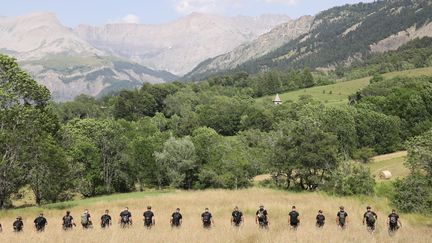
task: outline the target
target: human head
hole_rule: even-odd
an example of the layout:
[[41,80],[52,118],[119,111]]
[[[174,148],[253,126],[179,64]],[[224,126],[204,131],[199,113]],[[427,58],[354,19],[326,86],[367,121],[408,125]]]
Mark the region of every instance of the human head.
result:
[[109,212],[108,208],[107,210],[106,208],[105,213],[108,214]]
[[87,213],[89,212],[88,209],[85,209],[84,212]]
[[66,211],[66,215],[70,215],[70,211]]
[[395,213],[397,211],[394,209],[392,209],[392,213]]
[[124,210],[127,211],[128,211],[128,207],[125,207]]
[[210,210],[207,208],[205,208],[205,212],[208,212]]
[[239,206],[235,206],[234,210],[237,211],[238,211],[239,208],[237,207]]
[[147,206],[147,210],[151,210],[151,206]]
[[319,210],[318,213],[321,214],[324,212],[321,210]]
[[180,208],[178,208],[177,207],[176,212],[180,212]]
[[340,206],[340,210],[343,211],[344,211],[344,206]]
[[260,210],[264,210],[264,206],[262,205],[260,205],[259,208]]
[[22,218],[23,217],[19,216],[15,219],[20,220],[22,220]]
[[296,211],[296,207],[294,206],[292,206],[292,211]]
[[43,213],[38,214],[42,217],[43,215]]
[[369,206],[367,206],[367,211],[371,211],[371,207]]

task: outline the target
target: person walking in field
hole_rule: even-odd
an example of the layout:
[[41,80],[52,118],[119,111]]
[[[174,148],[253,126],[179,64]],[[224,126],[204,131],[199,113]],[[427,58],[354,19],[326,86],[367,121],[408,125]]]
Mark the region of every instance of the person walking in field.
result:
[[35,218],[34,222],[35,228],[37,232],[43,232],[45,228],[45,227],[48,223],[46,219],[43,215],[43,213],[40,213],[38,217]]
[[317,215],[316,218],[316,227],[319,228],[323,228],[323,227],[325,223],[325,217],[322,210],[319,210]]
[[203,228],[205,229],[209,229],[213,226],[211,225],[215,226],[215,225],[212,214],[210,213],[208,208],[205,208],[205,210],[201,215],[201,219],[203,224]]
[[239,209],[237,205],[234,209],[233,213],[232,211],[231,224],[236,227],[240,227],[244,222],[243,212],[239,211]]
[[256,224],[258,224],[260,229],[268,229],[269,224],[270,224],[269,220],[269,216],[267,211],[264,207],[263,205],[260,205],[259,209],[257,210],[255,220]]
[[336,222],[338,226],[342,229],[345,229],[347,227],[348,221],[348,215],[346,211],[344,210],[344,206],[340,206],[340,209],[338,213],[337,212]]
[[397,214],[395,209],[393,209],[391,214],[388,216],[387,221],[388,230],[390,235],[394,234],[401,226],[402,228],[402,223],[401,223],[399,215]]
[[367,206],[367,210],[364,214],[363,219],[363,226],[366,223],[368,231],[370,231],[372,234],[375,230],[375,224],[378,218],[376,213],[372,211],[370,206]]
[[109,214],[109,210],[107,210],[109,209],[105,210],[105,212],[101,217],[101,228],[105,228],[103,229],[110,227],[112,224],[112,219],[110,215]]
[[119,222],[121,227],[124,228],[128,227],[132,225],[132,216],[128,209],[128,207],[124,207],[126,208],[120,213],[120,218]]
[[155,225],[155,221],[154,214],[151,209],[151,206],[148,206],[146,211],[143,213],[143,217],[144,225],[147,229],[151,229],[151,227]]
[[18,233],[23,231],[24,224],[22,220],[22,217],[18,216],[14,222],[13,223],[13,228],[14,232]]
[[300,225],[300,220],[299,216],[300,216],[296,209],[296,206],[292,206],[292,210],[289,214],[289,223],[292,230],[297,230],[299,225]]
[[81,216],[81,224],[83,228],[84,229],[88,229],[92,227],[92,223],[91,216],[88,210],[89,209],[85,209],[82,215]]
[[63,222],[62,221],[62,226],[64,230],[71,230],[73,227],[74,225],[76,228],[76,225],[73,220],[73,218],[70,213],[70,211],[67,211],[65,216],[64,216],[62,220]]
[[180,227],[182,223],[182,218],[183,218],[181,213],[180,212],[180,208],[177,208],[175,212],[172,215],[170,220],[170,224],[172,228],[180,228]]

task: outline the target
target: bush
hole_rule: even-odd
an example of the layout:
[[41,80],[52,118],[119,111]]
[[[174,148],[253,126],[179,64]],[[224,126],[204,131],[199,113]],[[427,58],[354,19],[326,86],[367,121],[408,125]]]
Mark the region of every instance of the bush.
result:
[[371,158],[376,155],[375,151],[371,148],[365,147],[366,148],[361,148],[354,151],[353,155],[353,159],[357,160],[358,161],[362,161],[360,162],[366,163],[370,162]]
[[400,211],[406,212],[432,213],[432,184],[430,180],[425,176],[420,173],[413,173],[403,180],[398,180],[394,183],[395,191],[395,195],[392,201]]
[[338,169],[331,173],[331,177],[329,181],[325,186],[325,190],[329,192],[334,194],[343,196],[358,195],[370,195],[374,193],[375,180],[372,177],[369,169],[362,165],[355,162],[343,162]]

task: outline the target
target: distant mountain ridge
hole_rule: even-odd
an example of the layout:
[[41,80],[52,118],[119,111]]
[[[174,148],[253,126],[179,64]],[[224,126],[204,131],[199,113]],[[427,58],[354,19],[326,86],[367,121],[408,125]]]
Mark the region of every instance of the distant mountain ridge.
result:
[[228,52],[240,45],[250,42],[280,24],[290,21],[289,16],[279,15],[264,15],[257,17],[240,16],[236,17],[225,17],[217,15],[196,13],[192,14],[174,21],[165,24],[157,25],[131,24],[110,24],[100,27],[81,25],[73,30],[76,34],[96,47],[109,52],[114,55],[129,59],[153,69],[166,70],[177,75],[183,75],[189,72],[202,61]]
[[258,17],[225,17],[214,15],[195,13],[164,25],[122,24],[111,24],[101,27],[80,26],[74,29],[63,26],[57,18],[55,14],[42,12],[16,17],[0,17],[0,53],[11,55],[16,58],[23,67],[27,71],[39,82],[50,89],[55,100],[60,101],[69,100],[82,93],[87,95],[98,96],[117,90],[135,88],[146,82],[153,83],[170,82],[180,78],[169,71],[182,75],[189,71],[200,62],[208,58],[225,53],[240,45],[251,41],[261,34],[271,30],[274,26],[289,20],[289,17],[281,15],[265,15]]
[[332,69],[339,65],[349,65],[352,61],[360,59],[374,52],[383,52],[395,49],[415,38],[427,36],[432,36],[432,1],[416,0],[388,0],[335,7],[317,14],[314,18],[309,31],[277,47],[263,55],[259,57],[252,57],[247,60],[243,59],[241,55],[234,55],[228,54],[230,62],[237,64],[232,66],[220,65],[220,60],[223,56],[205,61],[187,75],[185,79],[198,80],[216,74],[240,71],[245,71],[252,74],[261,72],[270,69],[286,70],[291,68]]

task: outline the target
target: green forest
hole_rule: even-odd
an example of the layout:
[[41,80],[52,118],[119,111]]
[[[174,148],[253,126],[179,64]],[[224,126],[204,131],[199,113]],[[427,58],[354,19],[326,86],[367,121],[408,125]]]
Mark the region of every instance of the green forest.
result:
[[[271,174],[272,178],[261,185],[287,190],[306,191],[319,190],[338,195],[374,195],[375,180],[365,165],[372,156],[407,149],[408,153],[407,165],[411,171],[409,177],[391,184],[391,201],[401,210],[408,212],[432,212],[432,77],[400,77],[385,79],[377,74],[390,71],[430,65],[430,38],[412,42],[396,51],[376,56],[342,71],[338,79],[335,73],[320,73],[306,69],[294,69],[282,71],[271,71],[254,75],[241,72],[230,75],[215,76],[201,82],[178,82],[151,85],[146,83],[138,89],[121,91],[99,98],[82,95],[69,102],[54,103],[47,88],[40,85],[21,69],[13,58],[0,54],[0,144],[0,208],[12,207],[12,197],[23,187],[30,187],[38,205],[47,203],[70,200],[78,194],[84,197],[148,189],[179,188],[184,190],[214,188],[238,189],[252,186],[252,177],[262,174]],[[306,95],[296,102],[286,100],[282,105],[257,103],[256,98],[282,92],[339,82],[352,76],[368,76],[376,73],[367,87],[346,98],[346,106],[331,107]],[[407,66],[397,66],[402,60]]]

